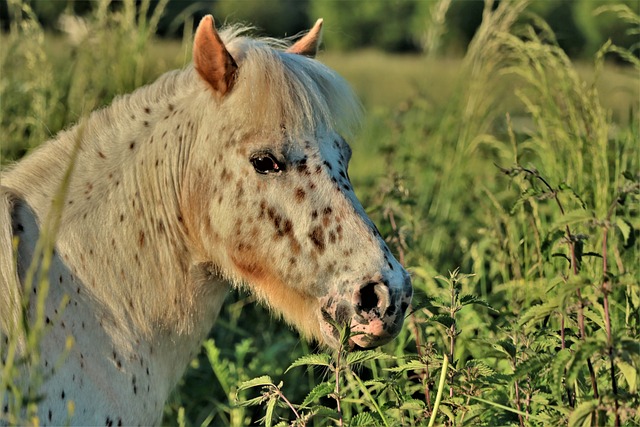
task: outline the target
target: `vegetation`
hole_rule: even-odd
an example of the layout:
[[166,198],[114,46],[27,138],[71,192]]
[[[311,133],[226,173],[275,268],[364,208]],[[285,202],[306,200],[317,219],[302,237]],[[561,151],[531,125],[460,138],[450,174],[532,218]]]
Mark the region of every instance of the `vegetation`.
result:
[[[360,83],[353,65],[376,56],[370,52],[351,58],[326,54],[326,61],[353,78],[370,112],[356,141],[350,174],[360,198],[401,261],[412,271],[416,297],[400,337],[382,349],[352,353],[344,347],[333,355],[309,346],[243,293],[232,294],[215,329],[165,409],[165,423],[184,425],[246,425],[260,421],[267,425],[632,425],[640,423],[638,381],[640,366],[640,273],[638,259],[640,219],[640,126],[638,80],[640,61],[628,50],[609,42],[598,47],[588,71],[572,62],[545,21],[534,16],[525,0],[485,4],[482,21],[462,61],[413,58],[421,73],[383,57],[357,66],[378,69]],[[0,89],[3,163],[16,158],[86,112],[188,60],[188,47],[156,48],[151,37],[160,15],[149,15],[128,0],[121,11],[111,12],[103,0],[87,19],[87,36],[65,52],[45,34],[26,3],[10,2],[16,17],[11,32],[2,39]],[[606,4],[593,12],[600,16],[627,22],[637,40],[640,17],[627,6]],[[626,63],[625,68],[613,68],[604,61],[612,56]],[[428,41],[436,47],[443,31],[435,29]],[[437,87],[423,76],[431,76],[446,87]],[[11,389],[4,374],[0,391]],[[398,100],[397,86],[408,95]],[[612,86],[626,88],[619,92],[605,89]],[[406,85],[411,74],[416,86]]]
[[[149,16],[161,10],[163,14],[156,31],[164,37],[181,37],[183,28],[188,29],[205,14],[211,13],[221,22],[245,22],[256,26],[260,31],[272,36],[293,35],[308,28],[319,16],[326,19],[325,43],[332,50],[350,50],[372,47],[390,52],[413,52],[459,54],[465,51],[481,22],[484,7],[482,0],[396,0],[338,1],[314,0],[213,0],[209,1],[189,0],[148,0],[137,3],[146,5],[141,11]],[[626,31],[629,25],[615,15],[604,15],[593,12],[611,0],[546,0],[531,2],[527,9],[541,16],[558,35],[558,44],[573,57],[592,56],[609,38],[617,45],[637,51],[637,39]],[[94,2],[75,0],[45,1],[22,0],[33,8],[41,24],[49,30],[59,31],[61,16],[69,15],[88,16],[94,11]],[[15,17],[10,13],[13,0],[0,0],[0,27],[7,28]],[[636,14],[640,13],[640,4],[635,0],[616,0],[628,7]],[[127,7],[125,2],[113,1],[107,6],[110,12],[117,12]]]

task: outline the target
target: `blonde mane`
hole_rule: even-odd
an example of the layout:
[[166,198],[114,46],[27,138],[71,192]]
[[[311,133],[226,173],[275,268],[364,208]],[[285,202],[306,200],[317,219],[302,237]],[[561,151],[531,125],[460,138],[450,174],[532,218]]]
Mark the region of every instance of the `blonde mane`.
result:
[[[245,123],[247,130],[264,131],[284,127],[289,135],[298,136],[313,128],[324,127],[333,129],[347,138],[352,136],[359,126],[362,114],[362,106],[347,82],[334,71],[318,61],[299,55],[285,52],[291,41],[268,38],[254,38],[247,36],[252,27],[233,26],[222,29],[219,35],[238,64],[239,68],[236,87],[224,101],[224,115],[218,119],[233,123]],[[198,78],[191,63],[186,69],[169,71],[152,83],[138,89],[130,94],[117,97],[112,104],[101,111],[115,120],[123,117],[120,108],[137,112],[140,105],[153,105],[159,101],[170,99],[174,96],[188,95],[195,88],[194,83]],[[90,123],[86,131],[92,131]],[[101,128],[104,123],[95,123]]]

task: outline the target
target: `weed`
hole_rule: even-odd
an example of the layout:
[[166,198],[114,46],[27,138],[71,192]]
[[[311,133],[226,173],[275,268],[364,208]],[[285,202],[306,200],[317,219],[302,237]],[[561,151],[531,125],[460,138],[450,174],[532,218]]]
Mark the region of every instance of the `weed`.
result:
[[[400,261],[411,270],[416,294],[405,328],[395,341],[378,350],[351,353],[345,344],[334,354],[308,346],[246,295],[233,292],[209,340],[165,408],[165,423],[183,425],[248,425],[261,421],[267,425],[630,425],[640,423],[638,381],[640,362],[640,289],[638,279],[640,168],[637,142],[640,138],[637,92],[631,93],[627,118],[605,107],[600,80],[608,71],[604,58],[616,55],[635,71],[630,81],[637,87],[638,60],[635,54],[608,43],[597,53],[587,81],[559,46],[545,22],[526,15],[527,1],[487,3],[482,24],[463,62],[440,61],[446,75],[457,77],[450,91],[423,83],[409,90],[410,70],[391,69],[392,61],[367,53],[356,57],[374,71],[360,82],[365,100],[399,99],[388,79],[414,94],[401,104],[373,109],[359,139],[353,141],[355,161],[350,171],[359,196]],[[183,57],[153,61],[148,53],[161,6],[147,19],[150,2],[125,1],[121,10],[111,11],[107,0],[101,1],[87,19],[88,31],[61,65],[27,3],[10,1],[10,12],[17,17],[0,53],[2,114],[2,163],[16,159],[83,114],[157,76],[162,69],[183,65]],[[2,392],[16,397],[2,415],[8,422],[30,421],[39,396],[15,396],[19,365],[15,347],[2,344]],[[636,31],[639,17],[626,7],[606,5],[596,13],[616,13]],[[427,43],[435,47],[448,1],[441,1],[437,25]],[[431,76],[438,61],[411,62]],[[337,68],[354,58],[333,58]],[[403,57],[397,68],[411,68]]]

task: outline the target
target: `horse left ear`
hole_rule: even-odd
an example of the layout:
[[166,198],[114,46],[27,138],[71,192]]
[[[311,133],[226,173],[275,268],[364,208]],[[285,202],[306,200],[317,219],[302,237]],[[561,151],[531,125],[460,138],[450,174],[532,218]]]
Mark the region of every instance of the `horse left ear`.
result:
[[199,74],[212,88],[217,93],[222,96],[228,93],[234,85],[238,66],[233,58],[228,52],[215,28],[214,20],[211,15],[207,15],[200,22],[196,31],[194,39],[193,58],[195,68]]
[[304,36],[297,41],[297,42],[287,49],[287,52],[307,56],[313,58],[316,56],[321,40],[323,19],[318,19],[310,31]]

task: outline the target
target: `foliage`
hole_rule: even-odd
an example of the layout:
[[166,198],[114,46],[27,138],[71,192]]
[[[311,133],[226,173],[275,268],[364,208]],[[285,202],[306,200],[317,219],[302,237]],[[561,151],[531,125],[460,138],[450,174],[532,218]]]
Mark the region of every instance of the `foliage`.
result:
[[[184,425],[411,425],[630,425],[640,423],[638,384],[640,335],[639,236],[640,160],[637,142],[640,138],[637,92],[625,122],[614,122],[595,83],[606,71],[604,59],[614,57],[632,66],[636,80],[640,67],[635,54],[611,41],[600,45],[593,61],[593,81],[583,79],[561,45],[561,39],[544,20],[526,12],[545,6],[521,1],[493,3],[488,0],[482,12],[482,21],[458,70],[452,93],[442,103],[419,91],[400,105],[374,109],[353,146],[355,159],[350,172],[361,200],[402,263],[410,268],[416,293],[405,327],[396,340],[379,350],[350,352],[345,344],[335,354],[308,347],[248,296],[235,292],[225,305],[220,320],[180,386],[165,407],[165,423]],[[89,36],[73,48],[72,62],[60,65],[47,48],[45,34],[26,3],[11,3],[22,15],[4,42],[0,88],[3,161],[17,157],[87,111],[154,77],[167,63],[152,61],[150,40],[156,20],[148,20],[127,1],[122,9],[110,12],[107,0],[88,20]],[[637,24],[639,15],[628,6],[607,4],[593,12]],[[428,11],[431,22],[440,22],[449,6],[441,2],[440,19]],[[444,32],[434,31],[427,44],[437,46]],[[175,67],[179,59],[163,59]],[[38,403],[25,398],[25,406]]]
[[[147,17],[164,10],[165,16],[158,22],[157,33],[167,37],[180,36],[205,14],[212,12],[219,22],[244,22],[253,24],[262,32],[274,37],[291,36],[306,29],[318,18],[324,18],[327,25],[325,40],[329,49],[359,49],[369,47],[396,52],[416,51],[428,53],[433,49],[433,35],[438,34],[440,43],[449,52],[464,52],[482,21],[483,2],[479,0],[431,0],[427,1],[405,0],[332,1],[320,0],[244,0],[240,1],[230,0],[205,1],[201,0],[146,0],[139,3],[148,5],[145,11]],[[558,35],[558,43],[571,57],[583,57],[593,55],[603,43],[609,40],[638,56],[638,38],[628,33],[628,28],[634,28],[616,14],[596,14],[595,10],[610,5],[610,0],[547,0],[533,2],[528,10],[541,16]],[[98,2],[76,1],[50,1],[24,0],[34,11],[40,23],[48,30],[59,30],[61,17],[66,15],[90,16],[95,14]],[[15,18],[7,6],[16,0],[0,0],[0,27],[7,29]],[[640,13],[640,4],[635,0],[617,0],[636,14]],[[119,13],[127,2],[109,2],[109,12]]]

